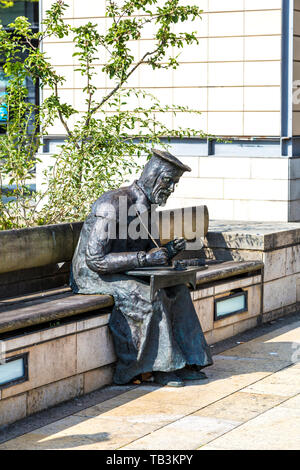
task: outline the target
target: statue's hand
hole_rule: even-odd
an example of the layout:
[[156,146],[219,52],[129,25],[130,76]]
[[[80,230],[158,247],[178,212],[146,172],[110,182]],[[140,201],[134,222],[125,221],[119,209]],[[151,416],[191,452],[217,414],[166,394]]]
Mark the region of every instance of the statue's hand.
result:
[[178,254],[179,252],[184,250],[186,246],[186,241],[185,239],[181,237],[182,238],[176,238],[173,240],[167,243],[165,246],[167,248],[169,256],[169,258],[172,258]]
[[147,266],[166,265],[168,265],[169,261],[168,251],[167,249],[162,247],[163,248],[154,248],[147,252],[146,254],[146,258]]

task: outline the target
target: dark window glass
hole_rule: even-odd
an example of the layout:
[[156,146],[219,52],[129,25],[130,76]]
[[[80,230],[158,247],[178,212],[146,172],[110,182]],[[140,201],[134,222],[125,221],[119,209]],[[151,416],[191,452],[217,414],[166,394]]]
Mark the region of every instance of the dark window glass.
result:
[[0,125],[7,122],[7,108],[5,102],[5,97],[7,84],[8,78],[4,73],[2,68],[0,65]]
[[31,24],[33,29],[37,30],[39,26],[38,23],[38,2],[32,2],[19,0],[15,0],[15,4],[11,7],[5,8],[0,8],[0,21],[5,28],[9,24],[14,21],[17,16],[23,16],[27,17]]
[[[27,17],[31,24],[34,31],[37,31],[39,27],[39,15],[38,2],[32,2],[20,0],[15,0],[14,6],[7,8],[0,8],[0,22],[5,28],[19,16],[23,16]],[[8,78],[4,73],[1,64],[3,64],[3,58],[0,57],[0,133],[3,133],[3,126],[7,121],[7,116],[6,105],[4,103]],[[26,84],[28,91],[28,101],[37,104],[38,102],[38,83],[34,85],[30,78],[26,78]]]

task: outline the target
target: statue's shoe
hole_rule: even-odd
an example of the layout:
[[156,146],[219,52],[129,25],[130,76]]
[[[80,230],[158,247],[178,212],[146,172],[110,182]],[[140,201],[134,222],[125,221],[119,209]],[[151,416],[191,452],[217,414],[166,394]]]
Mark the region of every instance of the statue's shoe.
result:
[[176,375],[182,380],[202,380],[207,379],[207,377],[205,373],[200,371],[194,370],[187,368],[182,368],[184,369],[176,370]]
[[173,387],[180,387],[184,386],[184,382],[177,376],[177,372],[176,370],[176,374],[173,372],[154,372],[153,374],[154,378],[154,382],[159,383],[157,384]]

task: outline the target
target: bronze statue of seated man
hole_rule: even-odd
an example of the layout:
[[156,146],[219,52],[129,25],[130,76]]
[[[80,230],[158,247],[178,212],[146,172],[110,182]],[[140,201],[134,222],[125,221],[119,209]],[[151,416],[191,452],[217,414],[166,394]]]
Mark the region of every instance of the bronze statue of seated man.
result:
[[[110,318],[109,325],[113,338],[117,359],[113,382],[120,384],[126,384],[145,373],[152,373],[155,382],[163,385],[182,386],[185,380],[201,379],[206,375],[199,370],[212,364],[210,349],[206,342],[187,286],[182,284],[174,287],[162,288],[155,293],[154,299],[150,297],[150,285],[146,282],[125,273],[135,268],[169,265],[173,257],[185,248],[185,239],[176,239],[162,247],[158,236],[153,236],[149,229],[153,215],[153,205],[164,205],[184,172],[192,170],[170,153],[153,149],[153,155],[146,164],[139,179],[129,186],[106,192],[93,204],[91,212],[84,223],[76,250],[73,257],[70,283],[74,293],[89,294],[111,294],[114,299],[114,306]],[[136,237],[138,228],[144,236]]]

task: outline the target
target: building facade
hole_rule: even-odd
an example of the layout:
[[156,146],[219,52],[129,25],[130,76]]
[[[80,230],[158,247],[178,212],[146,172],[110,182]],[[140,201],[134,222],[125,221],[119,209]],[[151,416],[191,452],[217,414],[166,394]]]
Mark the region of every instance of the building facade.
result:
[[[221,138],[224,142],[194,138],[178,141],[174,139],[170,150],[192,168],[192,172],[183,178],[167,207],[186,206],[204,204],[208,206],[210,217],[214,219],[293,222],[300,219],[300,0],[182,0],[182,4],[195,4],[203,9],[202,19],[175,27],[182,31],[196,31],[200,44],[185,47],[179,58],[180,66],[177,70],[153,70],[143,65],[130,80],[127,86],[145,89],[158,97],[163,104],[180,104],[201,111],[201,115],[193,116],[183,112],[173,116],[167,113],[158,117],[171,126],[189,126]],[[71,37],[60,40],[49,38],[43,42],[43,49],[59,73],[67,78],[59,92],[65,101],[83,113],[85,105],[82,90],[85,85],[84,78],[76,70],[76,58],[72,57],[74,45]],[[104,31],[110,22],[105,16],[106,0],[98,2],[91,0],[67,0],[68,7],[65,13],[65,21],[75,26],[91,21],[99,26],[99,30]],[[51,129],[44,146],[45,160],[64,138],[64,128],[57,121]],[[138,60],[153,40],[153,28],[148,28],[141,40],[132,43],[132,50]],[[100,57],[97,75],[97,92],[99,96],[113,85],[101,70],[106,57]],[[53,0],[40,0],[39,7],[40,23]],[[50,96],[51,90],[42,89],[40,99]]]

